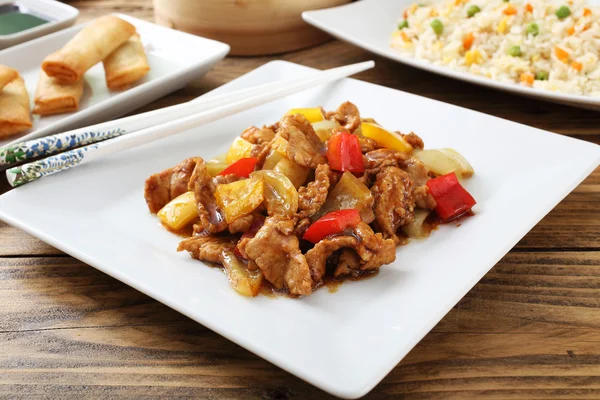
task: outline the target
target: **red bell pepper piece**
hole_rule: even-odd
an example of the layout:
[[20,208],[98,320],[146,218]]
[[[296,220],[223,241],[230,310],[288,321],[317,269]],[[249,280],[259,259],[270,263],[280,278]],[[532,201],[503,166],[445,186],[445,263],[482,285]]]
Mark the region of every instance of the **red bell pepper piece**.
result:
[[355,209],[345,209],[343,210],[335,211],[328,213],[313,223],[304,234],[303,239],[307,240],[313,243],[317,243],[322,239],[330,235],[341,233],[346,229],[356,227],[361,221],[361,219],[359,211]]
[[251,157],[247,158],[243,158],[235,162],[223,170],[219,175],[223,176],[225,175],[234,174],[239,177],[243,177],[247,178],[254,170],[257,162],[257,158]]
[[474,199],[462,186],[458,180],[455,173],[453,172],[427,181],[427,185],[433,197],[437,203],[436,212],[442,220],[450,220],[460,216],[470,210],[476,203]]
[[328,144],[327,157],[331,168],[338,171],[348,171],[354,173],[360,173],[364,172],[364,162],[359,140],[357,136],[346,132],[340,132],[335,134],[329,139]]

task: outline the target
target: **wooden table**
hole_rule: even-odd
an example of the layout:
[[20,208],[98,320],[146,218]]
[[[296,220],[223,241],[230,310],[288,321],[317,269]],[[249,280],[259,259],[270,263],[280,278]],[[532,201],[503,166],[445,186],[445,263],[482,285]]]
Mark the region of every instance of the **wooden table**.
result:
[[[330,396],[150,298],[14,228],[0,223],[0,398],[66,398],[159,397],[283,399],[326,398]],[[444,398],[600,398],[600,172],[599,168],[532,230],[501,262],[497,264],[366,398],[375,399],[397,396],[408,399]],[[339,41],[331,41],[321,46],[277,57],[227,58],[201,79],[140,111],[181,103],[202,94],[273,59],[279,58],[322,69],[374,58],[378,67],[357,77],[365,80],[600,144],[600,113],[534,101],[450,80],[391,62]],[[151,0],[91,0],[70,2],[81,10],[81,22],[115,10],[152,21]]]

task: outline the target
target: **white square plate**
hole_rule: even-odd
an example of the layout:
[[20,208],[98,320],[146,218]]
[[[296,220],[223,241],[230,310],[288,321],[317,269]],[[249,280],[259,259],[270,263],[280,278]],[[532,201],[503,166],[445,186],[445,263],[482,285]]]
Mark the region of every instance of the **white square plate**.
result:
[[[362,0],[346,5],[327,9],[303,12],[302,16],[305,21],[343,40],[384,57],[418,68],[449,77],[522,95],[589,109],[600,109],[600,99],[587,96],[566,94],[528,88],[517,84],[499,82],[487,78],[414,59],[395,50],[390,46],[392,33],[396,29],[399,19],[406,8],[417,1],[413,0]],[[587,0],[593,4],[600,4],[600,0]]]
[[[342,397],[356,398],[370,391],[494,264],[516,244],[533,226],[588,175],[600,163],[600,146],[528,127],[458,107],[352,79],[346,79],[335,84],[294,95],[148,145],[36,181],[0,196],[0,218],[151,296],[288,371],[329,392]],[[145,178],[190,156],[210,157],[225,151],[233,139],[249,126],[276,122],[289,108],[321,105],[331,110],[347,99],[356,103],[363,116],[373,117],[389,129],[418,132],[429,148],[453,147],[466,156],[477,173],[466,185],[478,202],[474,217],[463,220],[462,226],[444,225],[428,239],[399,248],[396,263],[382,267],[380,273],[369,280],[344,283],[336,294],[322,289],[303,299],[257,297],[248,299],[233,292],[221,270],[208,267],[175,250],[180,238],[164,230],[148,211],[142,194]],[[265,65],[215,91],[222,92],[304,75],[311,69],[279,60]]]
[[[125,91],[111,91],[107,88],[102,63],[96,65],[86,72],[84,92],[77,112],[41,117],[33,114],[33,129],[0,141],[0,146],[13,142],[31,139],[62,131],[100,122],[122,115],[183,87],[190,81],[202,76],[217,62],[224,58],[229,50],[229,46],[225,44],[156,25],[151,23],[123,15],[116,14],[135,26],[144,45],[151,70],[141,81]],[[49,54],[59,49],[87,24],[82,24],[8,49],[0,52],[0,64],[9,66],[18,70],[26,83],[32,106],[42,61]]]

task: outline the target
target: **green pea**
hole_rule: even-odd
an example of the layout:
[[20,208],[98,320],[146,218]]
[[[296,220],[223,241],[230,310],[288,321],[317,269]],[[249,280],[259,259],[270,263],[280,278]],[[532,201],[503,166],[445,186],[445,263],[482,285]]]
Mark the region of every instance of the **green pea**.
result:
[[430,25],[433,30],[437,35],[441,35],[443,33],[444,29],[443,23],[438,19],[434,19],[430,24]]
[[503,2],[507,3],[508,2],[510,1],[508,0],[503,0]]
[[405,28],[408,28],[409,24],[408,26],[408,21],[406,20],[404,20],[398,24],[398,30],[401,30]]
[[515,45],[513,46],[511,46],[508,50],[508,54],[514,57],[518,57],[522,55],[522,53],[520,47],[521,46]]
[[536,36],[539,34],[539,27],[537,23],[531,23],[527,26],[526,31],[526,33],[531,35]]
[[542,71],[544,70],[536,72],[535,77],[536,80],[545,81],[547,81],[549,78],[549,73],[546,71]]
[[469,18],[480,12],[482,10],[476,5],[471,5],[467,10],[467,14]]
[[555,13],[555,14],[559,19],[563,19],[568,17],[571,13],[570,9],[566,6],[561,6]]

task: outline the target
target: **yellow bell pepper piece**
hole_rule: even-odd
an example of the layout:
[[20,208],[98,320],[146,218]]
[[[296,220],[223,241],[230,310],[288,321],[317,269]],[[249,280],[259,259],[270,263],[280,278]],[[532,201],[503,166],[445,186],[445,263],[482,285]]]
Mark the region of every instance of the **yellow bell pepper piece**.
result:
[[214,177],[218,175],[230,165],[230,164],[224,161],[216,160],[210,160],[206,162],[206,165],[208,174],[212,177]]
[[288,111],[287,115],[302,114],[312,123],[323,121],[325,118],[322,112],[321,108],[295,108],[297,109],[292,109]]
[[221,256],[222,262],[231,287],[243,296],[252,297],[257,296],[260,290],[265,275],[260,271],[249,271],[245,263],[240,260],[233,251],[224,250]]
[[298,210],[298,206],[299,198],[297,190],[289,178],[282,174],[271,170],[261,170],[250,173],[250,177],[262,178],[264,181],[264,200],[269,216],[276,215],[292,218]]
[[215,193],[215,199],[217,204],[223,212],[227,223],[231,223],[236,219],[241,216],[249,214],[263,202],[264,198],[264,179],[251,178],[238,181],[227,184],[223,184],[217,185]]
[[226,163],[230,164],[243,158],[251,157],[252,145],[253,144],[240,137],[237,137],[232,144],[227,154],[225,159]]
[[402,152],[408,153],[413,150],[412,146],[401,136],[397,133],[388,131],[376,124],[368,122],[363,122],[361,125],[362,136],[375,140],[380,146]]
[[158,217],[162,224],[168,228],[175,231],[179,231],[191,223],[199,218],[196,204],[194,194],[193,192],[186,192],[172,200],[161,209],[157,214]]
[[278,135],[271,145],[271,151],[267,156],[263,165],[262,169],[266,170],[270,170],[274,169],[278,162],[283,158],[287,158],[287,151],[289,144],[286,139],[284,139]]
[[206,162],[207,170],[208,174],[213,177],[217,176],[217,175],[230,165],[226,161],[226,153],[223,153]]

